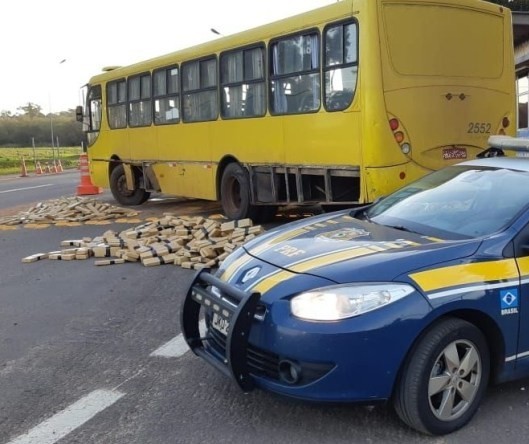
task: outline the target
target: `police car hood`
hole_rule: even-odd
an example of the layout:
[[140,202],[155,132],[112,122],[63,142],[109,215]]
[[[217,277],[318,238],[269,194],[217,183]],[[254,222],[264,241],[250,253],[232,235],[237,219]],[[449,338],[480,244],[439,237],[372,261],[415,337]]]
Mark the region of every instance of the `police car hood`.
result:
[[309,274],[330,280],[338,283],[362,280],[370,281],[391,280],[404,273],[473,254],[479,246],[480,240],[446,241],[400,230],[353,218],[348,212],[340,212],[306,219],[272,231],[245,245],[244,248],[248,254],[274,266],[299,274]]

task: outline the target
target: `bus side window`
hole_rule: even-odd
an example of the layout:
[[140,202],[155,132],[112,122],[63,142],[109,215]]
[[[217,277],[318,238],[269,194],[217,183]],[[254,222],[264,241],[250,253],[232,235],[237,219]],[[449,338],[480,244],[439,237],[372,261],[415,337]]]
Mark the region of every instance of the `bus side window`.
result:
[[125,128],[127,125],[127,115],[126,108],[127,92],[126,81],[123,79],[114,81],[107,83],[107,112],[109,125],[111,129]]
[[305,34],[287,37],[279,39],[270,45],[270,55],[271,59],[270,68],[271,72],[270,79],[270,104],[272,114],[296,114],[317,111],[320,106],[320,86],[319,35],[315,32],[306,32]]
[[180,101],[179,78],[179,70],[178,66],[165,67],[154,71],[153,76],[153,86],[154,108],[155,113],[154,118],[154,123],[158,125],[178,123],[180,118],[179,101]]
[[265,92],[264,47],[260,44],[256,46],[234,49],[221,54],[220,59],[221,109],[221,116],[225,119],[263,116],[266,112]]
[[346,108],[351,104],[352,100],[353,94],[352,90],[345,89],[341,91],[335,91],[328,94],[326,98],[326,108],[330,111],[342,110]]
[[212,56],[204,59],[187,62],[182,65],[182,84],[184,96],[183,117],[184,122],[194,122],[216,120],[218,112],[217,77],[217,62],[216,57]]
[[324,64],[325,94],[324,98],[325,108],[328,111],[340,111],[349,107],[352,102],[356,88],[358,69],[358,55],[357,28],[356,23],[352,22],[329,25],[324,32]]

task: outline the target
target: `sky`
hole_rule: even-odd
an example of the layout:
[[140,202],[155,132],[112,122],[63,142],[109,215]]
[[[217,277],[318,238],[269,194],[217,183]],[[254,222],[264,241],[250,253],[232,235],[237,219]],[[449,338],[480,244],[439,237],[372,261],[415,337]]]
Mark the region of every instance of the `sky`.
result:
[[335,2],[336,0],[157,0],[141,2],[137,0],[21,0],[17,1],[3,1],[0,7],[3,40],[0,46],[0,111],[10,111],[15,114],[18,108],[30,102],[40,106],[44,113],[64,111],[81,104],[80,89],[94,75],[100,72],[103,67],[114,65],[126,65],[218,38],[210,29],[214,28],[224,36]]

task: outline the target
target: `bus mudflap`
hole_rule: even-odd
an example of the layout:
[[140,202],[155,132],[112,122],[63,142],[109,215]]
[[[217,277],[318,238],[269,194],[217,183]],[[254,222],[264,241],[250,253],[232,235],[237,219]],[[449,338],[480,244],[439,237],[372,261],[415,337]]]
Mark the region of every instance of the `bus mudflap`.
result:
[[[196,272],[187,292],[181,312],[181,323],[182,333],[188,345],[195,354],[202,358],[226,376],[233,378],[240,388],[245,392],[249,392],[255,387],[249,372],[247,357],[248,340],[252,323],[260,297],[260,293],[246,293],[226,283],[213,275],[206,268]],[[205,344],[212,339],[209,335],[201,337],[199,326],[199,320],[201,308],[227,328],[225,355],[222,360]],[[214,328],[210,324],[207,328]]]

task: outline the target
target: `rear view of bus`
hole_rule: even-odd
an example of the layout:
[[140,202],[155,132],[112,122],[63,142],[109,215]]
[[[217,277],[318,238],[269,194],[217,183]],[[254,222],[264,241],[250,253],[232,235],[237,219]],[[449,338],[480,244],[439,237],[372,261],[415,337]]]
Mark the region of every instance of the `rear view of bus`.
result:
[[[393,149],[387,151],[387,156],[365,149],[364,158],[366,169],[366,192],[368,201],[388,192],[399,180],[407,181],[455,162],[473,158],[487,147],[488,136],[496,134],[514,135],[516,130],[514,68],[511,15],[508,9],[488,2],[469,0],[446,0],[437,2],[390,0],[377,1],[380,40],[381,78],[387,120],[379,125],[389,125],[395,143],[401,148],[398,156]],[[365,103],[366,119],[370,118],[370,105]],[[377,110],[372,110],[372,115],[383,115]],[[371,140],[377,146],[381,141]],[[364,140],[368,148],[370,140]]]

